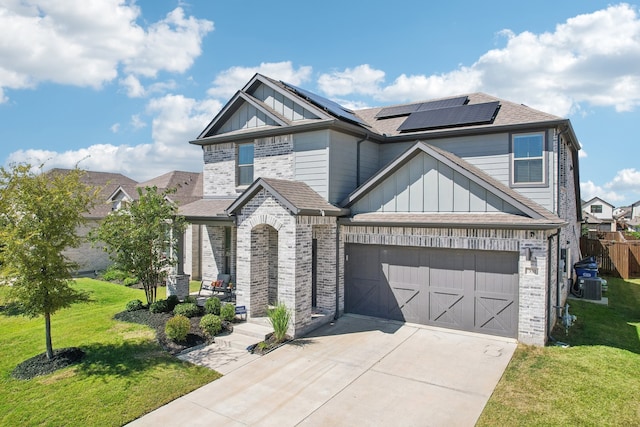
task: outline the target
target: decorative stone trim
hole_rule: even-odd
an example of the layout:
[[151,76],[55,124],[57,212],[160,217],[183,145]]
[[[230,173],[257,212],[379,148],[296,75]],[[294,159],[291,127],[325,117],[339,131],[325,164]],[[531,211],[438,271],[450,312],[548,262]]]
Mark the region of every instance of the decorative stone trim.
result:
[[252,229],[257,226],[265,224],[273,227],[277,232],[283,227],[283,223],[277,218],[271,215],[267,214],[261,214],[250,218],[247,221],[248,226]]

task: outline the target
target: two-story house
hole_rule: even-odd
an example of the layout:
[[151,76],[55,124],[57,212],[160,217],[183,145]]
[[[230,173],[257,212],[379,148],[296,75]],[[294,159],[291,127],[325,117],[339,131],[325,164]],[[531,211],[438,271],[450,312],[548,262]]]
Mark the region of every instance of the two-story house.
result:
[[617,230],[616,223],[614,216],[614,206],[606,201],[598,197],[595,197],[583,203],[582,208],[583,212],[587,214],[585,217],[590,217],[595,218],[596,221],[587,222],[590,227],[590,231],[610,232],[614,232]]
[[270,305],[284,302],[293,314],[289,332],[296,337],[346,312],[516,338],[528,344],[544,344],[566,298],[572,263],[579,258],[580,206],[578,170],[578,142],[569,120],[481,93],[475,93],[430,101],[353,111],[299,87],[258,74],[239,90],[192,143],[202,147],[204,160],[203,199],[183,207],[180,211],[194,224],[203,225],[202,267],[204,280],[214,280],[219,272],[234,276],[237,304],[246,306],[249,320],[265,316]]

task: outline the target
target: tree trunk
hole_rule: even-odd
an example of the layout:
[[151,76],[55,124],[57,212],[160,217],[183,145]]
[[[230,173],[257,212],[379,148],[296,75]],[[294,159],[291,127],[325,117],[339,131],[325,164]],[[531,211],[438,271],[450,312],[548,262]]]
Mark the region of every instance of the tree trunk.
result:
[[51,325],[50,314],[51,313],[47,312],[44,314],[45,320],[45,325],[46,347],[46,351],[47,357],[50,361],[53,357],[53,352],[51,336]]

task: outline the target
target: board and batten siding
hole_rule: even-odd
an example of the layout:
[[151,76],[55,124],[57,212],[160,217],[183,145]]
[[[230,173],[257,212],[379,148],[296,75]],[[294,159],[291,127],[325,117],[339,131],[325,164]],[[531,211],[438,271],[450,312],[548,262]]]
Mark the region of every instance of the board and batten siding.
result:
[[294,121],[306,119],[317,119],[318,117],[300,105],[296,103],[291,99],[278,92],[266,85],[261,84],[250,94],[261,101],[278,113],[290,121]]
[[222,134],[242,129],[248,129],[266,126],[274,126],[278,124],[263,112],[258,110],[251,105],[244,103],[224,124],[216,133],[218,134]]
[[294,180],[304,182],[320,195],[326,199],[328,198],[329,165],[329,131],[324,130],[298,134],[294,134]]
[[516,208],[448,166],[425,153],[420,153],[411,159],[401,168],[389,176],[353,205],[351,209],[352,213],[381,212],[472,212],[476,213],[493,212],[521,213]]
[[[481,135],[441,139],[425,140],[424,142],[452,153],[486,173],[493,178],[507,186],[511,186],[511,169],[510,134],[506,133]],[[546,165],[547,185],[526,187],[511,187],[515,190],[553,212],[554,198],[553,188],[555,173],[553,149],[552,141],[547,141]],[[416,142],[411,142],[392,144],[384,144],[380,146],[380,158],[382,166],[388,164],[410,147]],[[546,133],[550,139],[550,133]]]

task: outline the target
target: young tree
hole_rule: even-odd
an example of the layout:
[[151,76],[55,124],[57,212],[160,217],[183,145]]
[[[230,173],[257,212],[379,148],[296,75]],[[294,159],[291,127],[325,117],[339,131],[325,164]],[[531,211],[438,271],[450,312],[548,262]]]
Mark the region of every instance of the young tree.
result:
[[141,282],[144,288],[148,304],[153,303],[156,299],[157,286],[165,279],[169,271],[175,266],[177,261],[178,237],[185,230],[185,222],[183,218],[177,215],[177,206],[167,199],[167,195],[170,191],[159,192],[157,187],[138,188],[139,198],[127,204],[123,208],[108,215],[96,230],[92,237],[96,241],[104,242],[104,250],[108,252],[118,267],[131,273]]
[[0,268],[2,283],[10,286],[10,294],[20,302],[26,314],[35,317],[43,314],[45,321],[46,354],[49,359],[54,358],[51,335],[51,314],[74,303],[88,300],[88,295],[72,288],[72,274],[78,267],[66,258],[63,252],[67,248],[80,246],[82,239],[77,233],[78,227],[85,222],[84,216],[93,204],[98,191],[82,183],[81,178],[84,172],[77,168],[64,173],[43,173],[42,166],[35,173],[29,164],[17,164],[8,168],[0,167],[0,240],[4,246],[0,250]]

